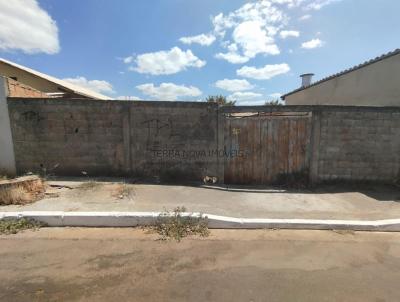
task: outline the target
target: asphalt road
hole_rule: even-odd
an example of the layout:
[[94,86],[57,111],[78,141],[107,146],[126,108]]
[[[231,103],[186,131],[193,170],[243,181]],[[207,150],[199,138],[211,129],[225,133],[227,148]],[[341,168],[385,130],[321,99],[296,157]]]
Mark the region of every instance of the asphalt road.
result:
[[179,243],[157,241],[155,235],[150,235],[140,230],[126,229],[74,229],[48,228],[36,232],[28,231],[20,234],[0,237],[0,301],[203,301],[327,301],[376,302],[400,300],[400,233],[384,233],[316,231],[216,230],[206,239],[186,239]]

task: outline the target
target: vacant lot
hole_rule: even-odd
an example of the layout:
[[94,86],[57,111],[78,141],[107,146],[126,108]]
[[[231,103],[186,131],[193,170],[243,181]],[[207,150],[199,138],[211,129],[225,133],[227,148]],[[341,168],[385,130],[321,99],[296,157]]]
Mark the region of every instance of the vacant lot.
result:
[[398,284],[400,277],[400,233],[338,233],[330,231],[212,231],[211,236],[205,239],[186,239],[179,243],[171,241],[165,242],[155,241],[156,236],[145,234],[142,230],[126,229],[77,229],[45,228],[35,232],[27,231],[16,235],[0,236],[0,301],[209,301],[361,301],[398,301],[400,296]]

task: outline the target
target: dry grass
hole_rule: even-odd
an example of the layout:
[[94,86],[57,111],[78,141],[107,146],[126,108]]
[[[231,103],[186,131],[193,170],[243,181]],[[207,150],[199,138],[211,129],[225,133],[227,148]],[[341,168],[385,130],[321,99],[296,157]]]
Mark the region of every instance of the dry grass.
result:
[[160,214],[155,225],[149,229],[154,231],[160,235],[160,239],[163,240],[173,239],[179,242],[185,237],[198,235],[202,237],[206,237],[209,235],[208,222],[207,217],[203,217],[183,216],[182,214],[186,212],[186,207],[176,207],[172,213],[166,211]]
[[21,180],[16,179],[16,180],[7,181],[0,183],[0,205],[21,205],[34,202],[44,197],[45,189],[45,184],[40,178],[36,177],[32,177],[25,180],[21,179]]

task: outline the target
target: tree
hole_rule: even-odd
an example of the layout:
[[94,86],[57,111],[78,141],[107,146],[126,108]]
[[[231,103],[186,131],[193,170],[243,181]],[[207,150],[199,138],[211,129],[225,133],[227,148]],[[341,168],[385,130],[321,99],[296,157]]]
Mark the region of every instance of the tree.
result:
[[265,104],[265,105],[269,106],[267,105],[272,106],[279,106],[284,104],[277,99],[275,100],[266,101]]
[[229,101],[225,96],[221,95],[211,95],[206,98],[206,102],[212,103],[216,103],[220,106],[235,106],[236,101]]

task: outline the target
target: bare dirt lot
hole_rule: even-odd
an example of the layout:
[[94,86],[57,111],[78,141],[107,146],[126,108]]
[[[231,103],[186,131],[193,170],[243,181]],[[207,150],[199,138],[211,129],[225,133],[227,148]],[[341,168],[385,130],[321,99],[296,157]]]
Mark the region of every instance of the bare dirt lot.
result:
[[232,231],[214,230],[207,239],[185,239],[179,243],[172,241],[164,242],[156,241],[156,235],[149,235],[138,229],[122,229],[46,228],[35,232],[27,231],[16,235],[0,236],[0,301],[216,301],[349,301],[353,302],[380,301],[399,301],[400,291],[398,284],[400,277],[400,233],[335,232],[329,231],[270,231],[264,230],[252,231],[240,230]]
[[123,183],[124,179],[105,181],[72,180],[62,181],[49,181],[50,187],[46,198],[32,204],[21,206],[12,205],[0,207],[0,211],[146,211],[156,211],[171,210],[179,206],[184,206],[190,211],[225,216],[249,218],[298,218],[321,219],[354,219],[367,220],[400,218],[400,188],[393,186],[385,186],[379,185],[358,187],[360,186],[327,185],[311,190],[284,190],[280,188],[266,188],[254,187],[250,188],[234,186],[219,186],[211,187],[175,185],[147,184],[133,184]]

